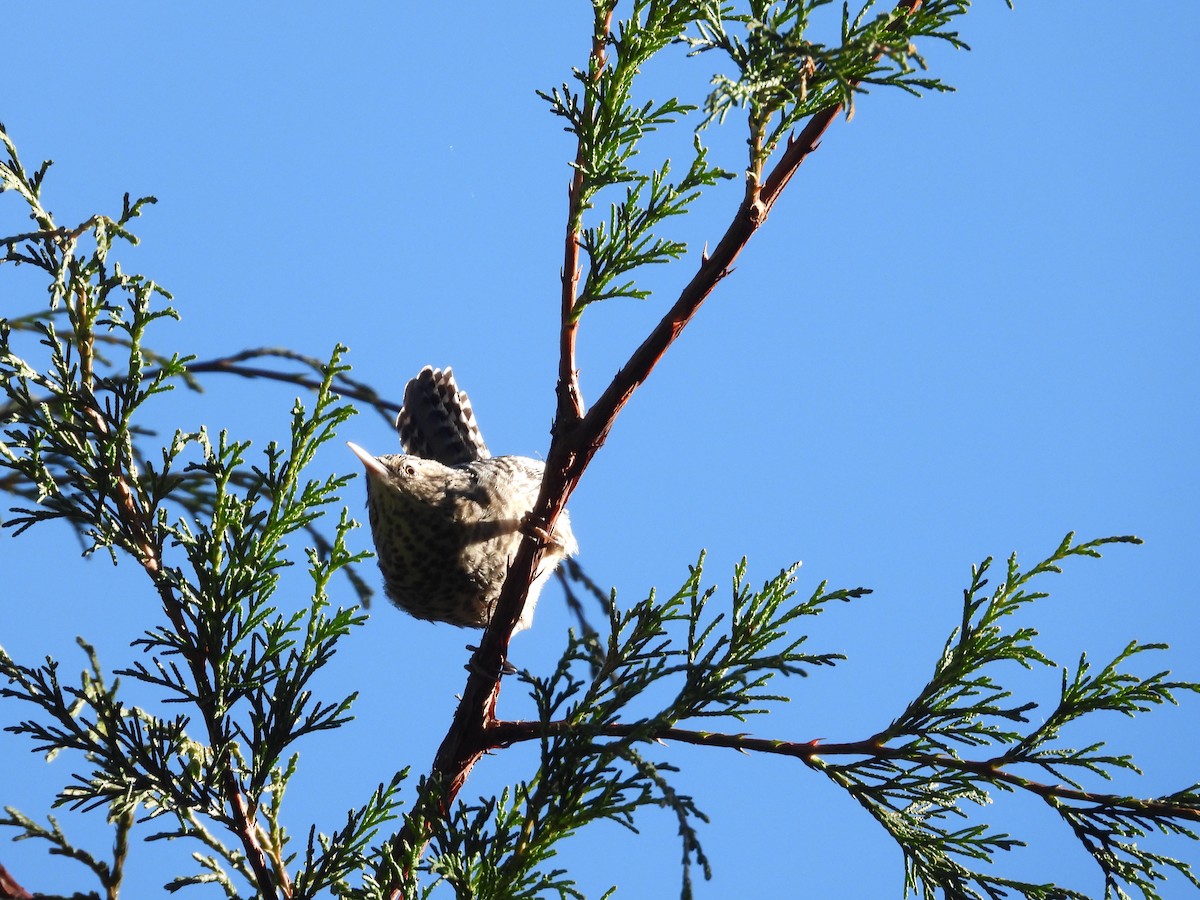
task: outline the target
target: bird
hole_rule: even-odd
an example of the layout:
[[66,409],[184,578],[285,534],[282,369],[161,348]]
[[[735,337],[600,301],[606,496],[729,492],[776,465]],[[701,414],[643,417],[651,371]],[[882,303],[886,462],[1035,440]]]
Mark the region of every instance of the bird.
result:
[[489,624],[509,568],[523,536],[530,529],[544,541],[544,551],[514,633],[530,627],[541,590],[561,561],[579,550],[565,509],[558,518],[551,534],[528,522],[544,473],[544,463],[525,456],[491,456],[484,441],[467,394],[459,388],[451,369],[425,367],[406,387],[396,426],[405,453],[376,456],[351,441],[347,445],[365,467],[368,515],[386,595],[397,607],[420,619],[482,629]]

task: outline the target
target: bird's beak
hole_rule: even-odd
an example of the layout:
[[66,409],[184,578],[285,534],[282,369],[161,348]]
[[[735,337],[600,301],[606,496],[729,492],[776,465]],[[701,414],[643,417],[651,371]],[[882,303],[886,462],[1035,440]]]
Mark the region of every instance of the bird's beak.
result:
[[375,457],[362,447],[352,442],[346,442],[349,448],[362,463],[367,471],[368,475],[373,475],[380,478],[386,478],[388,475],[388,471],[384,465]]

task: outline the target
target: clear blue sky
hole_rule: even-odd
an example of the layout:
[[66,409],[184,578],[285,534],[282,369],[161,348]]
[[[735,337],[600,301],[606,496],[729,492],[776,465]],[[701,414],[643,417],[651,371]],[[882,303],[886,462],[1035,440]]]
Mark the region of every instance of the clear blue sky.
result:
[[[1132,638],[1172,642],[1167,667],[1200,681],[1200,619],[1193,593],[1200,501],[1197,473],[1197,85],[1193,61],[1200,8],[1193,0],[1145,4],[981,1],[960,27],[973,53],[928,47],[931,66],[959,91],[918,100],[881,89],[861,99],[854,121],[837,123],[729,277],[621,418],[570,505],[584,565],[624,603],[677,586],[702,547],[709,551],[709,580],[726,587],[735,560],[748,554],[755,584],[800,558],[802,595],[821,581],[874,588],[873,597],[825,615],[810,629],[812,649],[850,654],[840,668],[780,684],[795,702],[749,731],[793,740],[863,738],[888,722],[922,684],[957,617],[971,562],[1016,551],[1032,563],[1073,529],[1085,537],[1135,532],[1148,543],[1072,564],[1028,618],[1057,662],[1106,661]],[[537,455],[548,445],[569,138],[533,92],[561,83],[586,54],[588,5],[578,1],[496,5],[304,4],[73,4],[49,22],[9,22],[1,116],[30,166],[53,157],[45,200],[64,225],[118,209],[123,191],[160,199],[136,227],[145,243],[123,261],[173,291],[183,322],[162,328],[156,346],[210,357],[265,344],[326,356],[335,340],[349,345],[356,376],[394,395],[422,365],[454,366],[494,451]],[[678,782],[714,820],[702,833],[716,874],[697,896],[901,896],[901,858],[857,806],[808,771],[785,760],[673,747],[654,754],[683,766]],[[322,686],[329,696],[362,691],[351,728],[306,740],[288,821],[300,842],[311,821],[326,831],[396,768],[426,769],[455,705],[469,633],[417,622],[382,604],[332,664]],[[4,581],[0,642],[21,661],[55,654],[76,670],[75,634],[90,638],[117,668],[155,606],[135,568],[76,558],[68,530],[54,525],[0,541]],[[585,397],[594,398],[690,273],[704,240],[715,241],[737,199],[733,188],[678,225],[694,257],[654,276],[655,297],[588,311],[581,353]],[[606,827],[578,835],[559,856],[591,897],[620,881],[622,897],[669,897],[679,884],[673,819],[645,816],[641,836]],[[1105,718],[1077,736],[1135,753],[1148,777],[1115,788],[1152,795],[1193,782],[1200,709],[1191,701],[1136,722]],[[222,428],[261,444],[284,433],[292,392],[284,386],[210,380],[210,393],[164,407],[164,423]],[[1001,796],[994,818],[1035,845],[1006,863],[1004,873],[1102,893],[1098,874],[1044,808]],[[47,766],[19,739],[0,733],[0,802],[38,814],[67,776],[66,760]],[[91,890],[86,872],[31,843],[0,843],[0,861],[34,891]],[[517,665],[544,671],[559,653],[568,619],[555,587],[547,589],[535,626],[512,646]],[[184,853],[138,844],[131,857],[127,896],[153,896]],[[531,754],[518,748],[483,761],[466,796],[529,773]],[[358,416],[342,436],[383,453],[396,440],[378,417]],[[4,275],[4,313],[24,313],[42,300],[25,279]],[[338,442],[317,459],[322,471],[352,471],[357,464]],[[1049,701],[1059,676],[1049,671],[1013,682]],[[0,231],[25,230],[16,198],[2,197]],[[713,140],[728,169],[743,166],[734,132]],[[512,684],[502,698],[502,715],[525,717],[531,709]],[[703,97],[706,63],[686,70],[685,98]],[[667,72],[649,72],[647,95],[665,97]],[[68,831],[86,843],[87,822],[64,812]],[[361,481],[345,500],[361,511]],[[3,725],[25,711],[3,704]]]

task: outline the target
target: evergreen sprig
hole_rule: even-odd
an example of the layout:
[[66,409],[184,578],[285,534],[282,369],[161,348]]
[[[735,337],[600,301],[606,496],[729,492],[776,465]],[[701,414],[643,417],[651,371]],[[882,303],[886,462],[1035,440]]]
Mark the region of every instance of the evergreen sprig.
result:
[[610,205],[609,220],[582,229],[580,243],[588,255],[590,263],[579,303],[579,310],[591,303],[620,296],[645,300],[652,293],[632,279],[616,283],[618,279],[645,265],[663,264],[682,256],[687,250],[686,243],[658,236],[655,230],[666,218],[686,213],[688,205],[698,198],[702,187],[711,185],[725,174],[707,165],[707,151],[697,139],[690,169],[677,184],[666,180],[670,170],[669,160],[647,175],[634,178],[622,201]]
[[868,0],[852,18],[849,4],[843,4],[839,44],[827,44],[810,38],[814,13],[831,0],[789,0],[783,3],[751,0],[748,12],[737,12],[735,5],[712,5],[709,15],[695,21],[696,34],[683,37],[694,55],[717,51],[734,65],[737,75],[714,74],[701,128],[723,123],[733,108],[747,109],[750,135],[749,171],[757,184],[767,161],[785,139],[805,118],[838,105],[852,115],[856,96],[874,85],[898,87],[916,96],[925,91],[953,90],[939,79],[918,74],[927,67],[915,41],[931,37],[965,49],[959,35],[946,27],[969,9],[969,0],[927,0],[921,3],[904,3],[869,16],[878,4]]
[[353,896],[359,893],[348,882],[348,877],[368,869],[377,853],[371,846],[372,839],[385,824],[396,817],[399,806],[399,788],[409,772],[405,770],[395,774],[387,784],[381,784],[362,807],[348,811],[345,825],[330,835],[316,832],[315,825],[309,832],[303,865],[299,870],[293,883],[292,900],[315,897],[328,888],[337,896]]
[[[1175,699],[1178,691],[1200,692],[1199,684],[1169,680],[1167,671],[1140,677],[1122,669],[1122,664],[1164,645],[1131,643],[1096,674],[1084,656],[1074,674],[1064,668],[1059,702],[1041,725],[1025,730],[1036,702],[1017,703],[992,670],[1013,661],[1025,668],[1056,665],[1031,643],[1038,633],[1032,627],[1011,625],[1011,617],[1049,594],[1028,589],[1032,579],[1061,571],[1061,562],[1074,556],[1098,557],[1104,544],[1141,542],[1128,535],[1079,543],[1069,533],[1051,556],[1023,572],[1011,555],[1003,580],[990,594],[984,594],[991,558],[972,568],[971,584],[964,593],[961,625],[951,634],[928,682],[891,725],[859,744],[823,745],[809,762],[850,793],[899,844],[905,855],[907,887],[925,897],[991,898],[1018,895],[1031,898],[1083,898],[1082,894],[1055,886],[1001,878],[971,863],[992,864],[997,852],[1023,845],[1023,841],[976,823],[953,829],[948,823],[968,819],[967,807],[987,805],[995,792],[1024,791],[1042,799],[1057,812],[1103,870],[1107,896],[1124,897],[1123,886],[1134,886],[1147,898],[1159,897],[1155,884],[1171,868],[1194,882],[1197,878],[1187,863],[1136,845],[1151,829],[1196,838],[1192,825],[1198,799],[1194,787],[1168,798],[1142,799],[1086,791],[1079,777],[1087,772],[1109,781],[1116,770],[1139,772],[1128,755],[1103,753],[1104,741],[1075,749],[1058,744],[1064,725],[1092,713],[1119,712],[1129,717]],[[1040,768],[1056,780],[1047,784],[1022,775],[1018,764]],[[966,751],[995,746],[995,754],[981,759],[965,758]],[[850,763],[832,763],[821,757],[844,753],[862,757]]]
[[[708,606],[716,588],[700,589],[704,566],[702,555],[682,586],[664,602],[652,595],[626,611],[610,608],[609,636],[603,649],[587,638],[573,637],[551,678],[530,680],[531,692],[544,724],[559,720],[572,727],[589,726],[604,728],[620,720],[629,720],[629,705],[662,685],[674,685],[672,699],[653,714],[638,716],[650,732],[698,718],[731,718],[737,720],[768,712],[770,704],[788,700],[782,695],[763,691],[776,675],[805,675],[810,667],[835,665],[841,654],[800,652],[808,636],[791,636],[787,627],[801,617],[818,615],[830,600],[848,600],[868,592],[862,589],[826,592],[824,583],[804,602],[793,603],[796,566],[786,569],[754,591],[745,583],[745,559],[734,570],[730,612],[708,617]],[[588,678],[576,673],[581,664],[588,666]]]
[[554,845],[596,821],[609,820],[636,832],[636,816],[645,809],[667,809],[676,817],[681,841],[682,896],[691,897],[693,865],[709,878],[711,871],[696,826],[708,820],[691,796],[679,792],[670,781],[677,767],[665,760],[650,760],[640,748],[690,720],[726,717],[741,721],[788,697],[763,690],[775,675],[806,674],[809,667],[834,665],[840,654],[800,652],[807,638],[788,633],[801,617],[818,615],[828,602],[863,596],[863,590],[825,592],[824,585],[802,602],[794,600],[795,565],[753,590],[746,583],[746,560],[735,567],[729,612],[710,614],[715,588],[702,589],[703,555],[678,590],[663,601],[654,594],[624,612],[610,603],[608,637],[602,645],[592,636],[572,636],[553,674],[544,678],[521,672],[539,711],[538,722],[500,722],[491,727],[491,741],[500,746],[516,740],[537,740],[541,750],[537,774],[501,796],[458,805],[454,816],[436,828],[430,868],[460,893],[478,897],[533,897],[550,890],[562,897],[581,897],[565,872],[539,868],[554,855]]
[[[991,670],[1014,661],[1026,668],[1055,665],[1031,644],[1037,631],[1014,623],[1014,616],[1049,594],[1031,588],[1032,579],[1061,571],[1061,562],[1076,556],[1098,557],[1101,546],[1138,541],[1123,536],[1079,543],[1069,534],[1051,556],[1024,571],[1011,556],[1002,585],[985,594],[991,559],[973,568],[959,627],[951,634],[927,684],[889,726],[866,740],[845,743],[782,741],[682,728],[693,718],[762,714],[783,697],[762,690],[775,674],[804,674],[809,665],[832,665],[840,656],[799,652],[806,639],[789,633],[802,616],[816,615],[831,600],[850,600],[866,591],[818,591],[801,603],[790,592],[795,570],[786,570],[754,592],[746,589],[744,560],[735,570],[731,613],[708,616],[714,589],[700,590],[703,558],[677,593],[662,601],[653,596],[620,614],[613,603],[607,642],[573,636],[555,672],[545,679],[522,673],[540,713],[538,722],[499,722],[489,727],[495,745],[535,739],[542,750],[538,773],[502,797],[460,806],[436,833],[430,870],[472,896],[500,896],[496,884],[521,884],[524,897],[551,888],[561,896],[577,896],[565,872],[537,868],[552,857],[554,844],[596,820],[609,819],[635,831],[638,813],[648,808],[669,808],[678,819],[683,863],[682,896],[691,896],[691,861],[709,874],[696,823],[707,821],[694,800],[671,787],[672,763],[647,760],[640,746],[665,740],[794,756],[843,787],[896,841],[904,855],[907,887],[925,897],[998,898],[1085,898],[1072,889],[1000,876],[991,870],[997,854],[1022,846],[1022,839],[970,821],[969,809],[991,803],[994,794],[1021,791],[1041,799],[1054,809],[1101,868],[1109,896],[1122,897],[1129,886],[1151,899],[1169,870],[1196,882],[1190,864],[1139,844],[1153,831],[1195,840],[1200,803],[1195,786],[1166,797],[1148,799],[1092,792],[1061,771],[1071,767],[1110,779],[1114,771],[1138,771],[1128,756],[1106,754],[1101,742],[1079,750],[1058,745],[1062,726],[1089,714],[1115,711],[1129,716],[1175,700],[1178,691],[1200,692],[1200,684],[1170,680],[1166,671],[1143,677],[1126,672],[1123,664],[1161,646],[1132,643],[1096,673],[1084,659],[1075,672],[1064,670],[1060,702],[1040,726],[1022,730],[1036,704],[1015,702]],[[1056,777],[1054,782],[1036,782],[1021,770],[1031,764]],[[973,759],[966,752],[992,746],[996,753]]]
[[[281,807],[297,758],[284,756],[303,737],[345,725],[355,695],[324,701],[314,692],[314,678],[364,616],[355,607],[331,609],[329,582],[334,575],[365,558],[346,545],[354,523],[344,508],[319,551],[308,550],[308,603],[285,612],[277,604],[283,572],[295,562],[288,545],[297,533],[313,530],[350,479],[306,476],[316,452],[354,411],[333,390],[346,371],[340,345],[318,371],[311,408],[294,403],[288,442],[267,444],[260,465],[250,464],[250,445],[221,432],[214,443],[207,430],[177,431],[168,443],[148,453],[150,400],[187,381],[188,356],[155,354],[145,349],[150,329],[177,314],[158,302],[171,296],[148,278],[127,273],[109,257],[118,242],[137,243],[129,228],[150,198],[132,203],[126,196],[120,217],[94,216],[75,230],[59,228],[40,202],[47,163],[31,175],[21,164],[6,134],[2,185],[22,198],[39,230],[4,240],[5,262],[36,267],[48,276],[50,301],[42,316],[0,321],[0,371],[6,396],[0,462],[27,486],[38,505],[18,507],[5,525],[17,534],[48,521],[65,520],[85,537],[85,552],[106,549],[115,563],[129,558],[145,570],[165,617],[133,643],[144,655],[108,679],[92,646],[79,639],[90,663],[77,682],[63,678],[58,660],[23,666],[0,649],[0,697],[30,705],[35,714],[7,728],[50,756],[72,751],[83,764],[60,791],[55,805],[104,811],[115,826],[122,860],[134,817],[159,824],[149,839],[190,839],[202,845],[198,873],[174,878],[168,889],[213,882],[232,898],[249,883],[258,896],[296,895]],[[365,846],[395,805],[397,780],[348,815],[347,824],[330,839],[311,833],[300,890],[321,891],[361,868]],[[53,826],[48,830],[13,812],[4,822],[27,836],[53,840],[58,851],[86,862],[114,897],[120,865],[102,866]],[[168,718],[151,712],[145,700],[177,704],[181,712]]]
[[[4,807],[5,816],[0,816],[0,826],[15,828],[19,833],[13,840],[42,840],[50,845],[49,851],[52,855],[75,860],[91,871],[103,888],[105,897],[112,900],[118,896],[121,888],[128,851],[128,836],[134,821],[131,815],[120,816],[114,823],[113,857],[111,861],[100,859],[74,844],[67,836],[54,816],[47,816],[48,828],[11,807]],[[75,893],[72,900],[83,898],[99,898],[99,894],[93,892],[89,894]]]
[[[632,165],[644,136],[675,123],[696,108],[676,98],[638,103],[633,99],[636,79],[648,61],[682,36],[687,28],[708,13],[701,6],[692,2],[636,0],[629,16],[613,25],[617,0],[594,0],[593,49],[588,70],[574,69],[575,88],[568,83],[539,93],[554,114],[567,120],[566,130],[576,136],[578,149],[568,231],[587,254],[590,262],[571,315],[576,321],[590,303],[616,297],[647,298],[651,292],[631,280],[621,280],[642,266],[666,263],[686,253],[685,243],[659,235],[658,230],[667,219],[685,213],[704,188],[732,175],[708,163],[706,150],[695,137],[693,157],[683,178],[671,183],[669,159],[645,172]],[[612,186],[625,186],[624,198],[610,205],[607,221],[584,225],[601,191]]]
[[[1154,852],[1143,845],[1143,841],[1155,833],[1182,836],[1193,841],[1200,840],[1196,827],[1186,826],[1163,810],[1138,812],[1139,802],[1129,797],[1124,804],[1099,803],[1077,806],[1060,803],[1052,804],[1103,873],[1106,896],[1126,900],[1130,895],[1126,887],[1136,888],[1142,897],[1154,900],[1162,896],[1159,890],[1170,871],[1178,874],[1200,889],[1200,877],[1189,863],[1162,853]],[[1166,803],[1195,810],[1200,809],[1200,792],[1195,786],[1162,800]]]

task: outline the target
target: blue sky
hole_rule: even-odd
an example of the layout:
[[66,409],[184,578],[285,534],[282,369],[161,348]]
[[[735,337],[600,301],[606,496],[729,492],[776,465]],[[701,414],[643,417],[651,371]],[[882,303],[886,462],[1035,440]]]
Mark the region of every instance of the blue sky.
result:
[[[981,1],[959,26],[973,53],[927,47],[931,68],[959,91],[918,99],[880,89],[861,99],[853,121],[838,121],[689,331],[625,411],[569,506],[588,572],[627,603],[679,584],[703,547],[722,598],[743,553],[755,584],[802,558],[798,587],[869,585],[875,593],[812,624],[811,647],[850,655],[844,666],[780,684],[794,702],[746,728],[761,736],[852,741],[884,726],[922,684],[958,614],[971,563],[1016,551],[1029,563],[1049,553],[1068,529],[1087,537],[1135,532],[1147,543],[1071,564],[1027,618],[1057,662],[1106,661],[1133,638],[1173,644],[1161,666],[1200,681],[1200,622],[1191,581],[1200,525],[1197,449],[1197,86],[1191,61],[1200,8],[1190,0],[1142,5]],[[62,224],[118,209],[123,192],[159,197],[136,228],[144,243],[121,258],[174,292],[182,323],[164,326],[155,346],[209,357],[269,344],[325,357],[336,340],[348,344],[355,376],[398,398],[405,380],[426,364],[455,367],[493,451],[539,455],[549,443],[569,137],[533,92],[561,83],[587,52],[587,4],[534,2],[507,7],[360,5],[76,5],[49,29],[30,19],[6,41],[3,119],[29,166],[53,157],[45,198]],[[657,754],[684,767],[677,780],[714,821],[701,833],[716,874],[698,895],[900,897],[901,858],[855,805],[811,773],[786,761],[672,746]],[[328,670],[326,693],[362,692],[351,728],[306,741],[290,814],[298,840],[313,820],[326,830],[397,767],[426,768],[453,710],[470,633],[414,621],[381,603]],[[5,581],[0,644],[27,663],[52,654],[78,667],[75,634],[90,638],[115,669],[155,607],[134,567],[75,558],[73,537],[54,524],[0,542]],[[704,241],[715,242],[738,199],[732,185],[677,225],[693,252],[683,265],[650,273],[650,301],[615,301],[586,313],[580,342],[584,398],[594,398],[690,275]],[[673,820],[647,815],[640,836],[605,827],[578,835],[559,856],[591,897],[618,881],[624,897],[669,896],[679,884]],[[1194,782],[1198,705],[1187,702],[1136,721],[1102,719],[1077,735],[1135,755],[1148,776],[1117,788],[1151,795]],[[160,404],[164,425],[206,425],[263,443],[285,433],[291,390],[212,377],[208,393]],[[1003,873],[1101,893],[1097,872],[1037,804],[1002,796],[988,814],[1034,845],[1005,863]],[[37,814],[68,775],[64,759],[48,767],[19,739],[0,733],[1,802]],[[91,890],[85,873],[30,842],[2,844],[0,860],[31,890]],[[532,630],[513,642],[514,662],[544,672],[557,656],[570,620],[551,586]],[[186,855],[156,844],[133,849],[128,896],[151,896]],[[647,71],[646,96],[704,97],[704,62]],[[528,773],[530,754],[514,749],[484,760],[466,789],[469,796]],[[395,450],[394,436],[378,417],[358,416],[341,435],[378,452]],[[22,273],[5,273],[4,313],[29,311],[43,296]],[[708,136],[726,168],[742,167],[738,131]],[[1013,679],[1042,701],[1057,691],[1057,672]],[[323,473],[357,468],[339,441],[317,459]],[[106,833],[67,813],[63,825],[105,853]],[[15,198],[2,197],[0,231],[25,230]],[[510,685],[501,714],[527,716],[530,704]],[[653,146],[684,160],[690,130]],[[358,481],[344,499],[358,514],[364,498]]]

